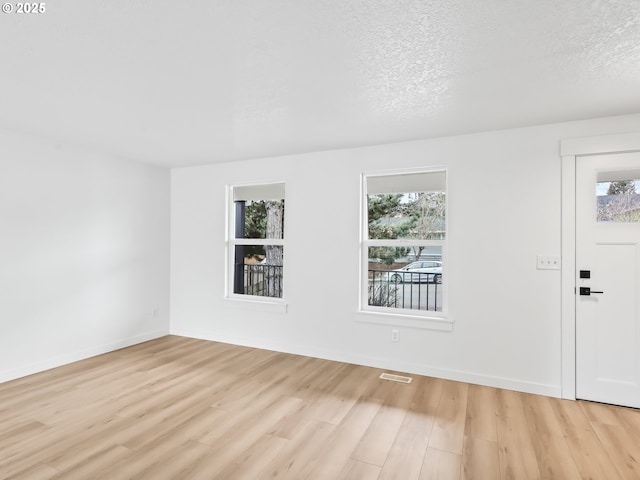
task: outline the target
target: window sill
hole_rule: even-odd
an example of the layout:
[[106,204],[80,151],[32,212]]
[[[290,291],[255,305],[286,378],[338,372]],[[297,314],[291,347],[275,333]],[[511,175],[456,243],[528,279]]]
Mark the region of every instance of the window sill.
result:
[[282,301],[275,301],[261,300],[250,298],[224,297],[229,307],[230,307],[259,312],[265,312],[286,314],[287,312],[288,304]]
[[453,321],[445,317],[432,317],[417,315],[360,310],[355,315],[355,321],[363,323],[368,323],[395,326],[407,327],[449,332],[453,331]]

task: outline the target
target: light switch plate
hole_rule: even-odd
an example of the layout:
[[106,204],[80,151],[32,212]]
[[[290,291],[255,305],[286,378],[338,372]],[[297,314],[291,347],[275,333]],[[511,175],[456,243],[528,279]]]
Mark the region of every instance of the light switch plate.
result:
[[537,269],[542,270],[561,270],[561,256],[555,256],[537,255]]

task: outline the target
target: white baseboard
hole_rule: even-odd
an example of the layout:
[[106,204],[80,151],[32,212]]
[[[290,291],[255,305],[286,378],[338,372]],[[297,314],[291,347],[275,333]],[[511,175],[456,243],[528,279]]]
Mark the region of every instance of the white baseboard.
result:
[[363,356],[358,358],[352,363],[403,372],[432,377],[509,390],[558,398],[561,398],[561,386],[545,384],[470,372],[405,362],[385,361],[385,365],[381,365],[380,359],[372,358],[368,358]]
[[95,346],[45,360],[36,362],[13,369],[0,371],[0,383],[6,382],[12,380],[82,360],[140,343],[157,338],[168,335],[168,331],[163,329],[157,331],[149,332],[109,343]]
[[545,384],[515,379],[444,368],[389,359],[359,355],[350,354],[342,352],[283,344],[278,344],[265,340],[250,338],[243,338],[229,337],[211,332],[172,329],[170,334],[185,337],[194,338],[268,350],[330,360],[413,374],[433,377],[485,386],[559,398],[561,397],[561,385]]

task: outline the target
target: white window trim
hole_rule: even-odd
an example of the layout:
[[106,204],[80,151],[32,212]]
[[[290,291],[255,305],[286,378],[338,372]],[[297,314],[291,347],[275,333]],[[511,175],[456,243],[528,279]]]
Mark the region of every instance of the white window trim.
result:
[[443,166],[436,166],[407,169],[401,169],[367,172],[362,172],[360,180],[360,251],[359,274],[360,285],[359,298],[359,308],[354,320],[359,322],[448,331],[453,331],[453,321],[448,310],[448,288],[444,287],[441,312],[372,306],[368,305],[368,247],[373,246],[441,246],[443,262],[443,285],[448,281],[446,255],[447,257],[448,231],[443,240],[402,239],[386,240],[368,239],[367,179],[373,177],[395,175],[429,173],[445,172],[445,190],[447,197],[445,209],[445,219],[449,218],[448,184],[449,180],[448,169]]
[[[230,301],[228,305],[256,311],[265,311],[279,313],[286,313],[288,305],[286,301],[286,266],[283,264],[283,273],[282,286],[283,294],[282,298],[267,297],[245,294],[237,294],[233,292],[234,278],[234,263],[235,247],[241,245],[269,245],[284,246],[285,239],[256,239],[236,238],[235,225],[235,211],[234,188],[259,187],[274,184],[285,184],[284,180],[272,180],[252,183],[236,183],[226,185],[226,192],[227,206],[226,210],[225,249],[226,260],[225,266],[224,299]],[[286,209],[285,207],[284,221],[286,230]]]

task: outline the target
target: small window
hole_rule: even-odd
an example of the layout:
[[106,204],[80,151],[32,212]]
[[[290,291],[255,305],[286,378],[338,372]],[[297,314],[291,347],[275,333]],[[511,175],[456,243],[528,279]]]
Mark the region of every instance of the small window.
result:
[[284,222],[285,202],[283,183],[275,183],[249,186],[237,186],[231,188],[232,211],[230,216],[233,220],[230,230],[230,267],[229,290],[235,295],[247,295],[259,297],[283,298],[284,232]]
[[596,187],[597,217],[597,222],[612,222],[617,223],[640,222],[640,171],[620,172],[613,171],[611,172],[599,172]]
[[405,313],[434,316],[441,316],[444,310],[446,278],[445,273],[446,211],[446,172],[441,170],[375,175],[364,175],[363,221],[363,248],[362,309],[391,313]]

